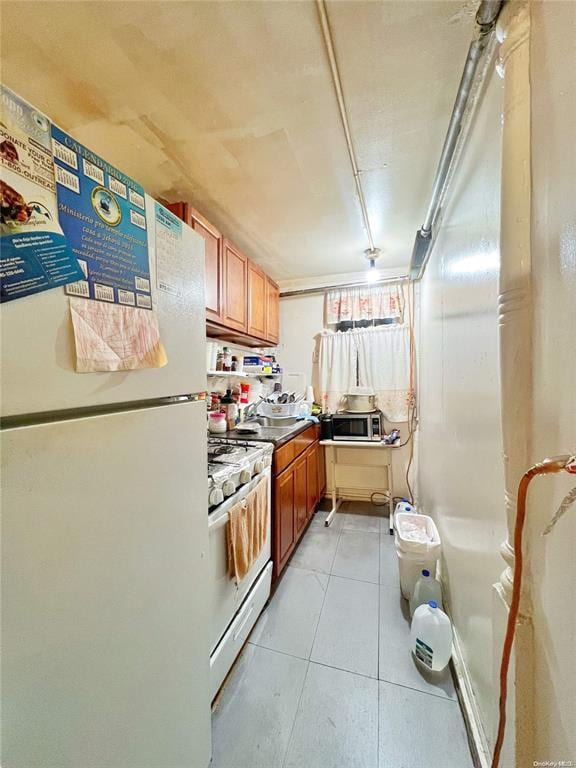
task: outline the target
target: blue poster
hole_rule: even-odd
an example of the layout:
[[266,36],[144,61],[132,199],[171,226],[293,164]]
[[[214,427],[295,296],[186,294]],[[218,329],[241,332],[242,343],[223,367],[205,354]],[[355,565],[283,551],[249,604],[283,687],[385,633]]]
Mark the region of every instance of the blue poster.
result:
[[1,212],[0,231],[0,302],[10,301],[76,281],[83,276],[81,268],[69,247],[58,221],[56,191],[49,119],[6,87],[0,86],[3,118],[0,127],[0,166],[1,170],[0,191]]
[[52,140],[57,188],[59,220],[69,244],[83,271],[83,279],[66,286],[66,292],[71,295],[117,304],[152,309],[152,302],[144,191],[142,187],[58,128],[52,125]]

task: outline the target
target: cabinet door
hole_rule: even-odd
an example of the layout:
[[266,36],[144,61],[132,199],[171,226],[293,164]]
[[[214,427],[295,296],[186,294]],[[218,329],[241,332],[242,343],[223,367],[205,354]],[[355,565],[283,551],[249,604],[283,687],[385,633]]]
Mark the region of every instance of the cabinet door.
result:
[[187,203],[179,202],[167,206],[171,211],[185,222],[201,235],[205,242],[205,293],[206,315],[207,320],[219,323],[223,323],[223,266],[222,237],[221,233],[193,207]]
[[307,464],[306,457],[304,456],[295,462],[293,471],[294,475],[294,502],[295,510],[294,514],[295,522],[295,537],[297,538],[307,523],[308,517],[307,477]]
[[318,501],[320,501],[324,498],[326,489],[326,470],[325,451],[323,446],[317,446],[317,463],[318,471],[317,475],[318,479]]
[[267,304],[266,300],[267,284],[268,277],[252,262],[248,262],[248,334],[257,338],[266,339],[266,324]]
[[247,332],[247,301],[248,297],[247,284],[247,257],[241,252],[228,240],[224,239],[223,243],[224,257],[224,303],[223,324],[227,327],[242,332]]
[[314,444],[306,453],[307,475],[307,514],[309,519],[314,514],[318,501],[318,482],[317,473],[318,445]]
[[268,277],[266,279],[266,338],[270,343],[275,344],[279,342],[279,289],[277,284]]
[[275,483],[275,540],[276,570],[279,574],[287,557],[290,553],[294,540],[294,473],[291,469],[276,478]]
[[192,227],[205,239],[205,287],[206,319],[222,323],[223,315],[223,302],[222,247],[222,239],[217,231],[205,225],[199,221],[195,220]]

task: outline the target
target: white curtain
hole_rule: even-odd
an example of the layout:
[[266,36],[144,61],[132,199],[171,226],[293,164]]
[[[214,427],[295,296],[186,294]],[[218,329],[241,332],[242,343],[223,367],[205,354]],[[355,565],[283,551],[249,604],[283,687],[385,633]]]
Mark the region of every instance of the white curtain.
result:
[[321,403],[325,412],[333,413],[342,407],[342,398],[357,381],[357,345],[354,333],[346,332],[322,332],[319,337],[318,364],[318,380],[321,396]]
[[319,335],[318,354],[318,383],[323,411],[334,412],[343,407],[343,396],[355,385],[371,387],[376,392],[378,405],[389,422],[408,421],[408,404],[411,396],[410,365],[410,341],[409,330],[406,326],[386,325],[373,328],[352,330],[347,332],[323,332]]
[[402,285],[398,283],[373,286],[361,286],[353,288],[335,289],[328,291],[325,298],[325,320],[327,325],[334,325],[344,321],[370,321],[380,319],[391,319],[403,322],[404,296]]
[[382,410],[388,421],[399,422],[408,421],[408,405],[411,394],[410,367],[410,340],[409,327],[390,325],[356,331],[358,350],[358,385],[372,388],[377,396],[378,407]]

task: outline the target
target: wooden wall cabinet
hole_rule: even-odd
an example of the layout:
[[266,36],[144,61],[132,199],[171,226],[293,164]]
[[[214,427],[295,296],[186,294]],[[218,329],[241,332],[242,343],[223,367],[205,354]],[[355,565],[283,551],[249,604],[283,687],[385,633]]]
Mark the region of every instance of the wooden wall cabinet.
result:
[[207,335],[227,341],[252,346],[278,345],[279,339],[279,287],[258,265],[253,262],[194,208],[185,201],[166,205],[175,214],[200,234],[205,240],[206,264],[206,313]]
[[282,572],[316,510],[322,488],[320,467],[323,462],[323,449],[319,446],[318,439],[319,432],[315,426],[311,426],[274,452],[273,506],[272,525],[274,570],[272,579],[276,580]]
[[273,345],[278,343],[279,339],[279,287],[272,279],[267,276],[266,281],[266,340]]
[[248,258],[232,244],[226,237],[223,242],[224,263],[224,302],[223,323],[227,328],[246,334],[248,325]]
[[267,288],[268,278],[261,269],[251,262],[248,262],[248,334],[260,339],[267,339]]

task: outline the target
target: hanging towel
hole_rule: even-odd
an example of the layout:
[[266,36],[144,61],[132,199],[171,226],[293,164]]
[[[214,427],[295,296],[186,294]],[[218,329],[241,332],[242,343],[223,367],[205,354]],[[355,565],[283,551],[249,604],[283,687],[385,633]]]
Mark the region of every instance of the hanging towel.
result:
[[263,478],[253,491],[249,493],[247,497],[230,509],[227,531],[228,568],[230,576],[238,583],[244,578],[259,555],[266,541],[268,522],[268,478]]

